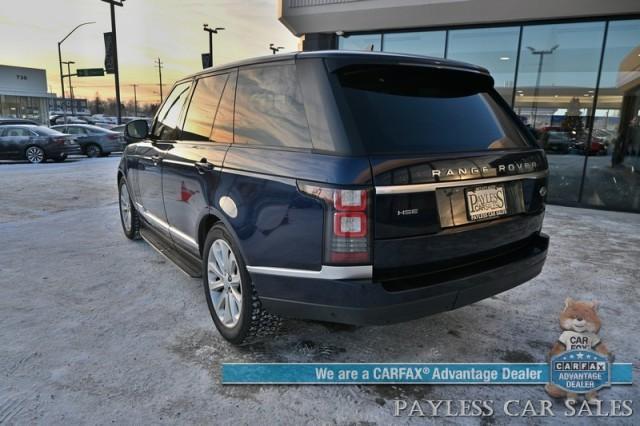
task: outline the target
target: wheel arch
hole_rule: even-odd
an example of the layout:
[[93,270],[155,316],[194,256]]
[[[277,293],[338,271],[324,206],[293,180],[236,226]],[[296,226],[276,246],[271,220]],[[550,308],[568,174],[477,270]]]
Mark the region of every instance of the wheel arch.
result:
[[200,220],[197,233],[197,241],[200,255],[202,256],[205,242],[210,229],[214,226],[219,223],[223,224],[228,232],[234,240],[234,242],[246,262],[247,260],[246,255],[236,232],[222,212],[210,208],[207,214],[203,215]]

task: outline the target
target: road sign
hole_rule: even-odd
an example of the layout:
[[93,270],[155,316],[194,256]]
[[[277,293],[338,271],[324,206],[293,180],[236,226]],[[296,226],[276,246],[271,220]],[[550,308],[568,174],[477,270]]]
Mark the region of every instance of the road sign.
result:
[[212,66],[211,57],[209,53],[202,53],[201,58],[202,56],[202,63],[203,69],[208,68]]
[[104,63],[105,65],[105,69],[108,74],[112,74],[115,73],[114,45],[113,34],[112,32],[104,33],[105,57]]
[[76,70],[78,78],[79,77],[85,77],[100,76],[104,76],[104,69],[100,68],[93,68],[89,69],[78,69]]

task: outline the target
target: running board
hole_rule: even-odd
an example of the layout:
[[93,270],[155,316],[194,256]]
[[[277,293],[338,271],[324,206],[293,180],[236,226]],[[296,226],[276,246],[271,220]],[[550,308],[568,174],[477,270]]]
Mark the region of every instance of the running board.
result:
[[166,242],[166,238],[160,235],[148,226],[142,226],[140,230],[140,235],[149,245],[174,264],[185,273],[192,278],[199,278],[202,276],[201,269],[201,260],[180,250],[173,247],[170,243]]

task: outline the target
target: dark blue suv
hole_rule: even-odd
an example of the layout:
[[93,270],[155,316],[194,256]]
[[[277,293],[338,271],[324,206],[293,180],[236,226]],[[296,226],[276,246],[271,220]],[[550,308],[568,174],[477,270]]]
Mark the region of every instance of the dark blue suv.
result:
[[208,69],[177,82],[158,112],[150,130],[142,119],[127,124],[126,137],[139,141],[126,147],[118,172],[121,220],[125,234],[132,239],[140,236],[192,276],[202,276],[207,300],[215,326],[227,340],[236,343],[274,331],[282,316],[354,324],[382,324],[398,322],[464,306],[525,282],[540,273],[547,254],[548,237],[541,232],[547,183],[547,162],[543,151],[493,87],[493,80],[485,69],[467,64],[423,57],[362,52],[327,51],[276,55]]

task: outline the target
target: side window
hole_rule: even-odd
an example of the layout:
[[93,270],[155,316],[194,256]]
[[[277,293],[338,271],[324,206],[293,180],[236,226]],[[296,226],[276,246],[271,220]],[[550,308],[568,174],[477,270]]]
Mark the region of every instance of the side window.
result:
[[158,113],[152,134],[158,139],[163,140],[168,140],[176,138],[176,132],[181,111],[190,88],[191,82],[185,82],[175,86]]
[[237,94],[235,124],[235,142],[256,145],[301,148],[311,148],[311,144],[301,91],[297,81],[295,65],[278,65],[246,69],[242,69],[239,73]]
[[202,78],[198,80],[188,108],[182,135],[180,139],[205,141],[209,140],[214,120],[222,92],[229,74],[221,74]]
[[5,136],[19,137],[24,136],[31,136],[31,134],[28,130],[20,128],[11,128],[6,130]]
[[85,135],[85,133],[84,129],[79,127],[74,126],[70,126],[67,128],[67,132],[68,134],[77,135]]
[[214,142],[227,143],[232,143],[234,134],[234,106],[236,91],[237,72],[234,72],[230,74],[225,87],[215,119],[211,138]]

